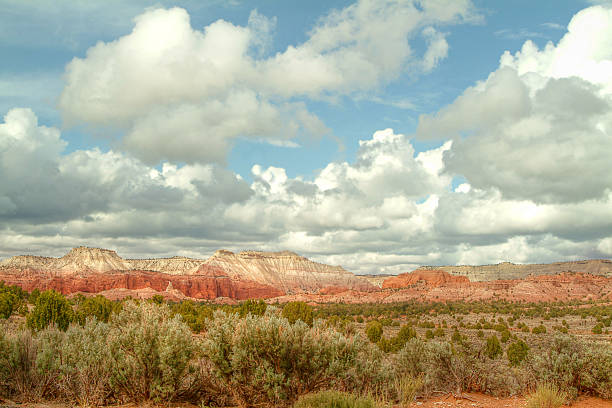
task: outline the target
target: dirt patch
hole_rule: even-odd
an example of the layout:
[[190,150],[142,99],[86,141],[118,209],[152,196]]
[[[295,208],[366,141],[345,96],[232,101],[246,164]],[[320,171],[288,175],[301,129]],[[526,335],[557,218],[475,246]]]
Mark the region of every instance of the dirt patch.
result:
[[[498,398],[481,394],[465,394],[466,398],[456,398],[452,396],[444,396],[416,402],[410,407],[419,408],[526,408],[526,398],[520,397]],[[612,400],[604,400],[600,398],[590,397],[581,397],[570,404],[570,408],[612,408]],[[105,408],[196,408],[196,406],[188,403],[177,403],[168,405],[144,404],[135,404],[113,405]],[[67,408],[72,407],[71,405],[54,403],[20,404],[18,405],[5,402],[0,402],[0,408]]]
[[[520,397],[499,398],[480,394],[467,394],[465,399],[448,396],[439,397],[417,402],[414,406],[420,408],[513,408],[526,408],[526,398]],[[612,400],[604,400],[600,398],[588,397],[580,397],[569,405],[573,408],[612,408]]]

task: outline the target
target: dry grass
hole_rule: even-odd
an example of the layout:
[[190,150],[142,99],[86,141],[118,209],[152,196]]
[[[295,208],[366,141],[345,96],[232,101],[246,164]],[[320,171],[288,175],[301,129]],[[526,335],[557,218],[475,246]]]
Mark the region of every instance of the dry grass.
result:
[[402,406],[406,406],[411,404],[415,399],[419,391],[423,388],[424,382],[422,376],[415,377],[411,376],[403,376],[395,378],[394,383],[394,388],[398,398],[399,402]]
[[557,408],[567,403],[567,394],[559,389],[555,384],[549,383],[545,383],[538,385],[537,389],[527,397],[527,408]]

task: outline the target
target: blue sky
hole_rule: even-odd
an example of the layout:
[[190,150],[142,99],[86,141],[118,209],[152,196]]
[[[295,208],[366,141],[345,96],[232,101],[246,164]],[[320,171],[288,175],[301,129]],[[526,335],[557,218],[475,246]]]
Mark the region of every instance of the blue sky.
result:
[[341,264],[357,273],[400,272],[424,264],[516,262],[541,262],[612,255],[611,183],[609,158],[612,79],[606,73],[611,61],[612,14],[607,4],[581,1],[381,1],[283,2],[279,1],[89,2],[0,0],[0,113],[7,115],[0,125],[0,227],[0,257],[22,252],[57,255],[80,244],[110,247],[124,256],[186,255],[204,258],[218,248],[292,250],[324,262]]

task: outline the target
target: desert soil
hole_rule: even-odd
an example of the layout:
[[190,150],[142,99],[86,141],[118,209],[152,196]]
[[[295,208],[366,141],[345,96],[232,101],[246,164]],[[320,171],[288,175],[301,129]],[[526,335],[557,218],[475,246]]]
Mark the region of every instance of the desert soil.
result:
[[[466,394],[466,399],[458,399],[451,396],[447,396],[430,399],[425,401],[416,403],[416,407],[421,408],[526,408],[526,398],[520,397],[498,398],[481,394]],[[589,397],[580,397],[569,406],[573,408],[612,408],[612,401],[599,398]]]
[[[498,398],[481,394],[473,394],[465,394],[466,398],[456,398],[452,396],[444,396],[416,402],[410,407],[419,408],[526,408],[526,399],[522,397]],[[612,400],[604,400],[600,398],[590,397],[580,397],[569,406],[572,408],[612,408]],[[0,408],[11,408],[15,407],[26,408],[65,408],[72,407],[69,405],[51,403],[47,404],[9,404],[0,402]],[[106,408],[159,408],[163,407],[182,408],[196,408],[196,405],[188,404],[154,405],[138,405],[134,404],[118,405],[110,406]],[[393,408],[400,408],[399,404]]]

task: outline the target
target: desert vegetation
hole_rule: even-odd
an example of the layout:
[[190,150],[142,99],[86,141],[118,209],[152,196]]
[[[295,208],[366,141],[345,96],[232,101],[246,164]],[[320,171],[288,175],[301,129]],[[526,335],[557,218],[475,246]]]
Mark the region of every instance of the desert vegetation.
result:
[[169,304],[159,297],[149,300],[110,301],[104,298],[76,296],[69,299],[54,291],[26,293],[15,287],[0,285],[0,398],[16,401],[59,401],[70,405],[93,406],[130,402],[154,401],[158,402],[183,401],[206,406],[326,406],[367,407],[388,404],[408,405],[416,399],[445,394],[484,393],[497,396],[524,395],[534,407],[542,401],[570,401],[583,394],[612,399],[612,344],[609,333],[612,305],[600,302],[525,304],[502,302],[478,303],[414,303],[383,305],[311,305],[301,302],[274,305],[252,300],[233,305],[219,305],[187,301]]

